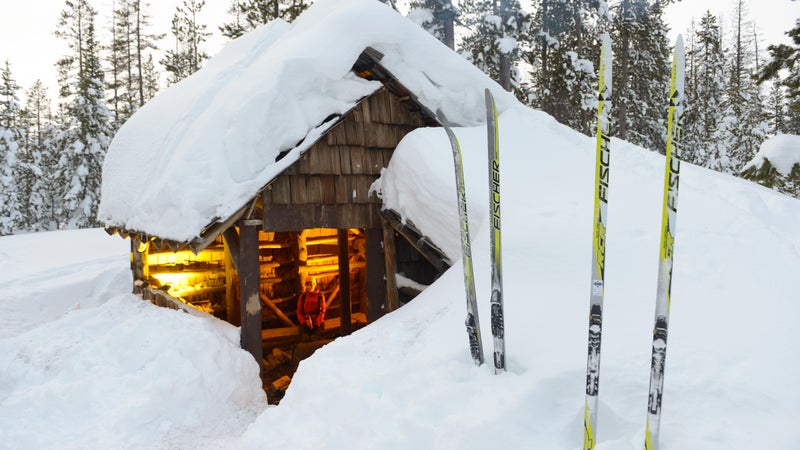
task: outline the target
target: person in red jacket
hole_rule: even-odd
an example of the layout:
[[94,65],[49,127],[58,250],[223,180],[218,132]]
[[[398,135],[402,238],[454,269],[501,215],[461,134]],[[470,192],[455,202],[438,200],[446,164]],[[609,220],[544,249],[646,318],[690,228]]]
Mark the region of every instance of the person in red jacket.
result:
[[305,281],[305,291],[299,296],[297,304],[297,317],[300,324],[301,340],[310,340],[312,336],[320,334],[324,331],[325,325],[324,320],[326,309],[325,294],[318,290],[315,279],[310,278]]

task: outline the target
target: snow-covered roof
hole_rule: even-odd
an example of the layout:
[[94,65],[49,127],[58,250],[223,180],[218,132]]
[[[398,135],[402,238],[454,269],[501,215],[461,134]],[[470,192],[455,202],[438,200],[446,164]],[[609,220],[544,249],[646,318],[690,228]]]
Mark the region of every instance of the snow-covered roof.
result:
[[[225,220],[242,208],[260,189],[299,158],[331,125],[328,116],[345,113],[382,84],[360,78],[350,70],[360,54],[369,46],[382,53],[381,66],[389,70],[428,110],[442,110],[452,122],[462,125],[476,125],[484,120],[483,89],[491,88],[501,112],[517,101],[486,75],[410,21],[376,0],[319,0],[291,25],[278,19],[232,41],[201,70],[158,95],[136,113],[117,133],[108,151],[103,168],[102,197],[97,218],[107,225],[181,242],[197,238],[207,226]],[[292,150],[276,163],[279,153]]]

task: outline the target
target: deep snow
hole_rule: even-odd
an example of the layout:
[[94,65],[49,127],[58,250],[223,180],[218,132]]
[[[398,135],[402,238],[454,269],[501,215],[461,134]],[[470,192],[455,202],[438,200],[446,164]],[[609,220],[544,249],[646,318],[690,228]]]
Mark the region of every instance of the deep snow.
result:
[[[302,362],[280,407],[268,407],[252,359],[238,347],[237,329],[225,323],[152,306],[130,295],[129,243],[96,230],[20,235],[0,239],[0,449],[68,448],[481,449],[511,448],[570,449],[581,448],[588,319],[595,141],[497,94],[505,104],[500,120],[506,337],[509,372],[496,377],[489,366],[474,367],[468,352],[457,211],[451,151],[442,129],[418,129],[404,138],[376,187],[387,204],[413,222],[454,260],[454,266],[410,304],[351,335],[329,344]],[[797,270],[800,265],[800,202],[745,181],[683,163],[678,208],[669,343],[660,437],[662,450],[800,448],[799,369],[794,335],[799,314]],[[115,145],[153,144],[146,154],[118,152],[105,165],[133,171],[105,171],[118,189],[103,189],[119,210],[112,215],[131,229],[151,220],[169,237],[186,239],[223,210],[203,199],[209,188],[232,197],[211,199],[233,207],[279,167],[248,166],[257,137],[241,133],[262,128],[247,122],[256,105],[231,102],[225,87],[246,91],[259,72],[215,70],[226,64],[270,65],[273,60],[235,60],[260,47],[266,56],[280,37],[308,29],[332,15],[362,40],[345,45],[354,58],[375,36],[393,36],[382,48],[395,75],[407,77],[415,92],[476,128],[456,128],[463,149],[473,255],[486,354],[490,354],[486,134],[479,121],[486,78],[448,56],[438,71],[401,73],[406,57],[417,53],[432,67],[440,54],[427,48],[432,39],[415,33],[407,46],[399,44],[404,30],[374,2],[357,17],[332,13],[333,5],[367,5],[361,0],[320,1],[290,29],[276,22],[235,43],[203,72],[215,97],[181,102],[199,93],[189,80],[158,96],[121,130]],[[597,449],[639,449],[643,446],[659,244],[664,157],[615,139],[612,146]],[[372,87],[346,75],[353,57],[343,67],[332,49],[331,67],[307,54],[284,64],[321,65],[312,75],[286,84],[325,89],[325,73],[337,72],[347,98],[331,100],[344,109]],[[194,139],[221,125],[204,106],[215,100],[230,115],[224,143]],[[277,137],[294,144],[291,124],[301,122],[301,135],[320,122],[299,106]],[[197,135],[180,145],[168,121],[146,112],[162,104],[164,114]],[[172,178],[142,179],[141,164],[161,165]],[[148,197],[160,212],[171,210],[176,214],[157,217],[131,201]],[[172,170],[195,159],[181,178]],[[219,154],[241,144],[245,153]],[[160,153],[171,141],[177,153]]]
[[[509,374],[494,376],[489,366],[473,366],[462,321],[465,314],[462,276],[459,262],[413,302],[350,336],[333,342],[302,363],[280,407],[267,407],[248,354],[236,348],[235,327],[152,306],[129,295],[128,243],[97,230],[23,235],[0,238],[0,258],[11,273],[0,280],[0,306],[4,311],[0,356],[0,448],[274,448],[279,449],[410,448],[580,448],[587,331],[594,141],[562,126],[540,111],[510,110],[500,117],[504,228],[503,232]],[[800,264],[800,202],[748,182],[684,163],[681,176],[672,312],[661,433],[662,450],[790,448],[800,446],[799,416],[794,406],[800,399],[795,380],[800,376],[793,337],[798,313],[796,271]],[[657,267],[663,157],[618,140],[612,142],[605,313],[597,449],[641,449],[645,415]],[[450,150],[442,129],[421,129],[404,140],[381,181],[385,201],[403,213],[452,255],[458,255],[459,237]],[[464,150],[475,267],[482,318],[488,318],[488,250],[485,131],[478,127],[456,129]],[[485,352],[492,351],[485,325]]]

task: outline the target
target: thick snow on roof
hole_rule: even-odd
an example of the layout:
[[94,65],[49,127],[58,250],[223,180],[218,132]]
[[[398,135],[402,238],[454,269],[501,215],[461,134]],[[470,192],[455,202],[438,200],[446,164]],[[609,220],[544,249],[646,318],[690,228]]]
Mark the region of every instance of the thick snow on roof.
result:
[[[343,114],[380,86],[378,82],[358,78],[350,70],[360,53],[369,45],[385,55],[381,62],[433,112],[440,108],[452,122],[470,126],[484,121],[483,90],[488,87],[494,92],[500,112],[516,102],[513,97],[473,66],[409,20],[375,0],[319,0],[291,25],[278,19],[231,42],[201,70],[158,95],[133,116],[116,134],[104,162],[102,194],[98,218],[108,226],[117,226],[179,241],[190,240],[216,219],[228,218],[268,182],[297,159],[331,124],[322,124],[331,114]],[[293,149],[286,157],[275,163],[279,152]]]
[[794,135],[780,134],[764,141],[755,157],[742,169],[744,170],[753,167],[760,167],[767,160],[780,173],[785,176],[789,175],[795,165],[800,163],[800,136]]

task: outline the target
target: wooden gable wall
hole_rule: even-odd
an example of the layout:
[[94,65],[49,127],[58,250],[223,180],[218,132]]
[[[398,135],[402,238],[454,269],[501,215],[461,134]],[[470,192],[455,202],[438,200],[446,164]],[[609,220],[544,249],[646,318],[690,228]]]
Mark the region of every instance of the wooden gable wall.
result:
[[302,158],[277,177],[263,192],[262,200],[264,215],[263,229],[271,231],[295,231],[311,228],[381,228],[380,208],[381,204],[374,194],[369,195],[369,188],[379,176],[381,169],[387,166],[394,150],[402,138],[411,131],[424,125],[422,119],[410,110],[403,101],[382,87],[373,94],[362,101],[304,154]]

